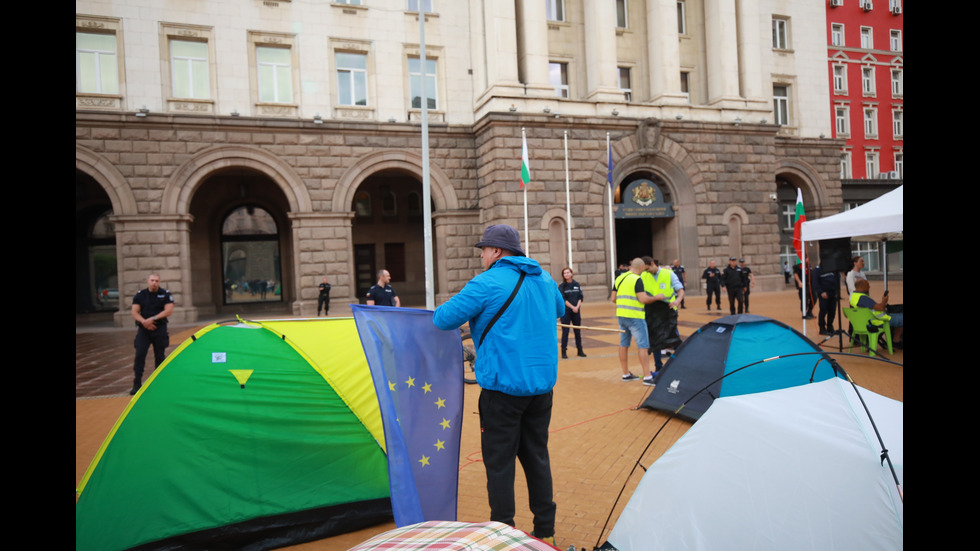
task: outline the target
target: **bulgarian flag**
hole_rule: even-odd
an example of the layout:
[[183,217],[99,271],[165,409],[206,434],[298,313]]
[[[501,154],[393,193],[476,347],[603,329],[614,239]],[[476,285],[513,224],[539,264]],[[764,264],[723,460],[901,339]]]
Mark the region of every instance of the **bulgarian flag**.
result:
[[802,196],[802,192],[800,188],[798,188],[798,192],[795,210],[795,216],[793,242],[793,246],[798,258],[802,262],[802,248],[801,231],[802,223],[806,221]]
[[526,140],[526,136],[522,131],[522,156],[521,179],[521,184],[520,188],[522,189],[529,183],[530,179],[529,164],[527,144]]

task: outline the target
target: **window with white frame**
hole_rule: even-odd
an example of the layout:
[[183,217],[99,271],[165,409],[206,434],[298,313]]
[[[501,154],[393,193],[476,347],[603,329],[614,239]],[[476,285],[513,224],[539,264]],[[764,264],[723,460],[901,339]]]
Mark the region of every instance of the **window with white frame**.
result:
[[548,21],[565,21],[564,8],[564,0],[545,0],[546,8],[546,16]]
[[259,101],[269,103],[289,103],[293,102],[292,77],[292,54],[289,48],[258,46],[256,50],[256,57],[258,81]]
[[335,60],[338,88],[338,104],[346,106],[364,106],[368,105],[367,90],[367,55],[362,53],[335,52]]
[[775,124],[785,126],[790,123],[789,94],[789,87],[785,85],[773,85],[773,105]]
[[362,1],[363,0],[332,0],[335,2],[333,3],[352,5],[361,5]]
[[891,81],[892,95],[895,97],[903,97],[903,69],[892,69],[891,74]]
[[680,80],[681,92],[685,95],[690,99],[690,92],[691,88],[690,77],[690,71],[681,71],[680,76]]
[[785,231],[793,231],[795,227],[796,209],[795,203],[785,202],[782,206],[782,229]]
[[116,35],[109,33],[76,32],[76,92],[98,94],[119,94],[119,66],[117,51]]
[[210,99],[210,72],[208,42],[172,39],[168,42],[170,46],[171,74],[171,92],[174,98],[193,99]]
[[864,132],[866,138],[877,138],[878,134],[877,125],[877,108],[873,107],[866,107],[864,110]]
[[774,16],[772,19],[772,47],[775,49],[789,49],[789,21],[784,18]]
[[420,11],[419,9],[420,1],[426,13],[433,13],[432,4],[432,0],[411,0],[407,0],[407,11],[416,12]]
[[833,66],[833,84],[835,93],[847,94],[847,67],[843,64],[837,64]]
[[900,14],[902,5],[901,0],[889,0],[889,10],[894,14]]
[[851,157],[851,152],[846,150],[841,152],[840,159],[840,175],[842,179],[848,179],[852,178]]
[[624,97],[627,102],[632,101],[631,71],[631,69],[627,67],[618,67],[618,86],[624,94]]
[[835,124],[837,137],[850,136],[849,108],[843,105],[839,105],[835,107]]
[[864,96],[875,96],[875,82],[874,67],[862,67],[862,91]]
[[569,91],[567,67],[567,63],[551,62],[549,65],[549,81],[554,86],[557,96],[561,98],[570,98]]
[[870,27],[861,27],[860,31],[861,43],[861,48],[866,49],[873,49],[873,29]]
[[902,51],[902,30],[890,30],[890,50],[897,52]]
[[628,28],[628,9],[627,0],[616,0],[616,19],[618,28]]
[[900,108],[892,111],[892,116],[893,138],[903,138],[903,112]]
[[833,46],[844,46],[845,44],[844,25],[839,23],[833,23],[831,27],[831,42]]
[[686,27],[686,3],[683,1],[678,1],[677,6],[678,34],[683,35],[687,34]]
[[865,155],[865,162],[866,178],[871,179],[877,178],[879,175],[879,155],[877,151],[868,151]]
[[904,175],[903,164],[903,151],[898,151],[894,153],[894,169],[898,174],[898,178],[902,179]]
[[426,105],[427,109],[437,109],[438,107],[436,84],[437,80],[436,74],[437,64],[436,60],[426,57],[425,70],[423,73],[420,57],[409,57],[408,61],[409,71],[411,107],[420,110],[422,104],[421,101],[422,79],[424,78],[425,87]]
[[865,261],[865,272],[874,272],[879,271],[879,261],[878,246],[877,242],[872,242],[852,241],[852,256],[861,256]]

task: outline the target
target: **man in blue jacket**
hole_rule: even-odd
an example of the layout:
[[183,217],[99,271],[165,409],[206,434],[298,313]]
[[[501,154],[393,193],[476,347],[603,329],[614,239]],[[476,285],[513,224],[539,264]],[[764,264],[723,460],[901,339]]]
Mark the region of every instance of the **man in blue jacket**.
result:
[[467,321],[477,349],[476,378],[482,389],[479,401],[483,461],[486,469],[491,520],[514,525],[515,507],[514,491],[516,459],[520,459],[527,478],[530,508],[534,515],[534,536],[553,543],[556,507],[547,445],[558,362],[556,322],[564,313],[564,300],[554,281],[542,271],[537,262],[524,256],[517,230],[507,225],[491,225],[486,228],[482,240],[477,244],[485,271],[475,277],[454,297],[436,309],[433,319],[436,326],[444,330],[454,330]]

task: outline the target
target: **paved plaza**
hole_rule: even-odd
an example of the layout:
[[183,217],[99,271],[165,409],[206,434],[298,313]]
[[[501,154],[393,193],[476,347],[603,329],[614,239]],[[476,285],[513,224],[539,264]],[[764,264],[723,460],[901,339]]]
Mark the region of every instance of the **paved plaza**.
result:
[[[643,473],[636,462],[647,468],[691,426],[687,422],[669,419],[664,413],[635,409],[650,391],[638,381],[621,383],[618,359],[618,336],[614,305],[607,303],[584,303],[583,325],[597,329],[584,331],[586,357],[560,360],[552,423],[550,448],[558,512],[556,528],[557,544],[564,550],[570,545],[588,549],[604,540]],[[134,329],[76,325],[76,484],[130,398]],[[478,386],[466,384],[459,473],[458,518],[463,521],[484,521],[489,519],[485,474],[481,460],[477,408]],[[843,355],[838,360],[858,385],[891,398],[903,401],[903,366]],[[803,327],[795,290],[751,294],[751,313],[776,318],[801,331]],[[390,523],[290,548],[296,550],[335,550],[348,548],[394,526]],[[704,297],[690,297],[680,315],[680,333],[685,337],[704,324],[729,312],[705,311]],[[523,473],[518,469],[516,527],[528,531],[532,528]],[[190,326],[171,326],[171,350],[206,322]],[[902,304],[902,281],[890,284],[891,304]],[[808,321],[807,335],[818,342],[816,319]],[[640,374],[635,348],[630,351],[630,366],[633,373]],[[903,351],[897,350],[889,359],[904,364]],[[881,282],[873,282],[872,296],[880,296]],[[837,351],[838,340],[823,345],[824,350]],[[618,493],[625,488],[622,498],[614,508]],[[338,303],[331,311],[336,314],[343,308]],[[847,352],[846,336],[842,348]],[[152,356],[147,367],[149,377]]]

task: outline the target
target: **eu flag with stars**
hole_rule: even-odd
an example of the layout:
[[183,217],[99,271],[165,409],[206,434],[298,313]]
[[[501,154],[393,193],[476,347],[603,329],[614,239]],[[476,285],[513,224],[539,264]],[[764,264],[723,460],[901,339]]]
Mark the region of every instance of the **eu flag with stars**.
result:
[[432,322],[433,311],[396,307],[351,305],[358,332],[371,372],[382,416],[388,459],[392,507],[396,525],[400,527],[424,521],[456,521],[459,457],[463,395],[462,345],[459,331],[440,331]]

